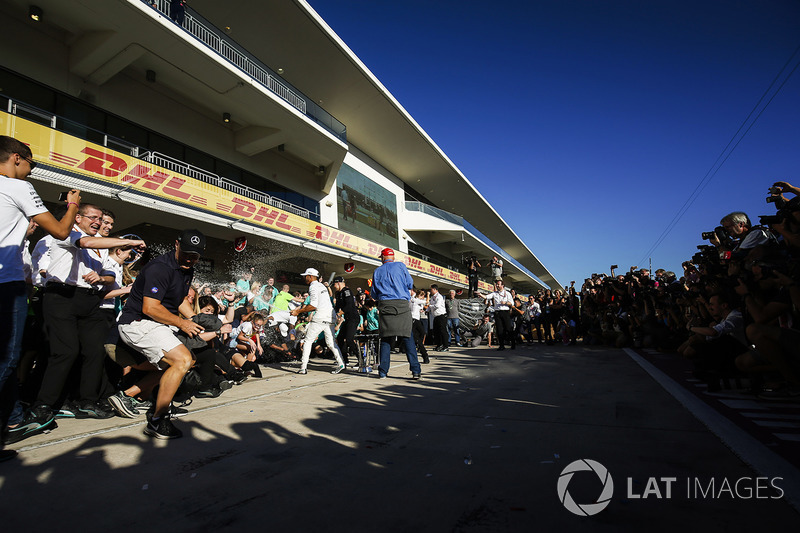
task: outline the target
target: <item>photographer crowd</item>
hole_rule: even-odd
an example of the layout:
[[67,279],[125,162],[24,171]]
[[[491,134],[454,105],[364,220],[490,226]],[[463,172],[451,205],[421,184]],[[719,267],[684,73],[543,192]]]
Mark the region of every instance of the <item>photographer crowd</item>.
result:
[[699,250],[690,260],[684,262],[682,276],[659,269],[651,276],[649,270],[632,267],[628,273],[612,275],[594,274],[582,285],[580,322],[585,343],[652,348],[666,352],[674,352],[693,361],[696,377],[706,382],[710,391],[719,390],[722,378],[750,377],[755,391],[763,399],[785,399],[800,396],[800,330],[796,323],[800,300],[798,259],[800,254],[800,189],[785,182],[777,182],[770,188],[767,202],[776,204],[777,214],[760,217],[760,224],[754,226],[746,213],[734,212],[722,217],[719,227],[701,235],[709,244],[698,246]]

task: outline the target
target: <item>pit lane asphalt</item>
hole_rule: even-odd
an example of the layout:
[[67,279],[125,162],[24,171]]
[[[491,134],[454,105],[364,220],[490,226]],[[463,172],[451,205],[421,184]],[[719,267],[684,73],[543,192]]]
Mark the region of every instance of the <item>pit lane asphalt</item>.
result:
[[[754,531],[768,524],[796,527],[800,517],[787,500],[796,501],[797,469],[788,464],[773,483],[784,490],[761,491],[755,498],[756,477],[765,475],[751,468],[624,351],[590,346],[536,346],[501,352],[485,347],[435,353],[420,382],[412,381],[403,355],[394,353],[390,378],[351,373],[331,376],[329,362],[313,359],[307,376],[298,376],[290,364],[264,369],[264,380],[251,379],[216,399],[195,400],[188,415],[175,422],[185,432],[182,440],[158,441],[142,435],[143,421],[118,418],[106,420],[60,420],[58,429],[11,446],[20,452],[16,460],[0,464],[0,504],[4,518],[3,531],[128,531],[144,529],[270,531],[548,531],[560,528],[585,531]],[[562,506],[556,484],[566,466],[581,459],[594,460],[606,467],[615,487],[607,507],[594,516],[576,516]],[[594,503],[604,486],[592,472],[577,472],[567,488],[577,504]],[[738,495],[719,490],[727,482],[731,487],[741,479]],[[765,447],[748,451],[769,458],[772,452]],[[663,478],[675,478],[669,499]]]

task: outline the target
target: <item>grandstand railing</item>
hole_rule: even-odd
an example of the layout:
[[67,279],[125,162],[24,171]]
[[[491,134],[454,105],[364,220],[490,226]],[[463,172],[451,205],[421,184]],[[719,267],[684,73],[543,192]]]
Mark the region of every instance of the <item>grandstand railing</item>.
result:
[[[185,7],[185,18],[181,27],[187,32],[262,85],[332,133],[342,141],[346,143],[346,129],[345,125],[289,84],[268,67],[224,33],[191,8]],[[171,20],[170,0],[141,0],[146,4],[158,10]]]
[[296,214],[305,218],[313,218],[310,211],[247,186],[237,183],[174,158],[155,152],[147,152],[141,156],[141,159],[162,167],[234,193],[283,210]]

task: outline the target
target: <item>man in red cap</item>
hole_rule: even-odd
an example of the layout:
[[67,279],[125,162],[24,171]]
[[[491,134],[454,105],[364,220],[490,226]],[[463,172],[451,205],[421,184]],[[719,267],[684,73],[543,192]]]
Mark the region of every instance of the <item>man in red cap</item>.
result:
[[416,348],[412,334],[412,320],[410,302],[413,286],[413,282],[404,263],[394,263],[394,251],[390,248],[385,248],[381,253],[382,265],[376,269],[373,275],[372,296],[377,302],[381,337],[380,352],[379,379],[386,378],[390,367],[390,355],[391,351],[390,338],[396,336],[404,343],[413,379],[420,379],[421,368],[417,356]]

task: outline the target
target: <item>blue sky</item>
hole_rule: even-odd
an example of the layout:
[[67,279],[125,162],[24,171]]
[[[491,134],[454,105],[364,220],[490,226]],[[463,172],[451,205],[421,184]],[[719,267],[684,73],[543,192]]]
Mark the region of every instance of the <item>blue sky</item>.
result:
[[[606,1],[572,0],[480,2],[428,1],[308,0],[311,5],[401,103],[549,269],[564,284],[618,264],[623,270],[638,264],[710,169],[745,119],[800,44],[800,1]],[[712,230],[724,214],[736,210],[746,211],[755,222],[758,215],[775,213],[765,199],[770,183],[780,179],[800,186],[800,72],[794,73],[660,246],[650,255],[653,267],[681,272],[680,263],[695,254],[701,232]],[[789,68],[800,62],[798,53]]]

